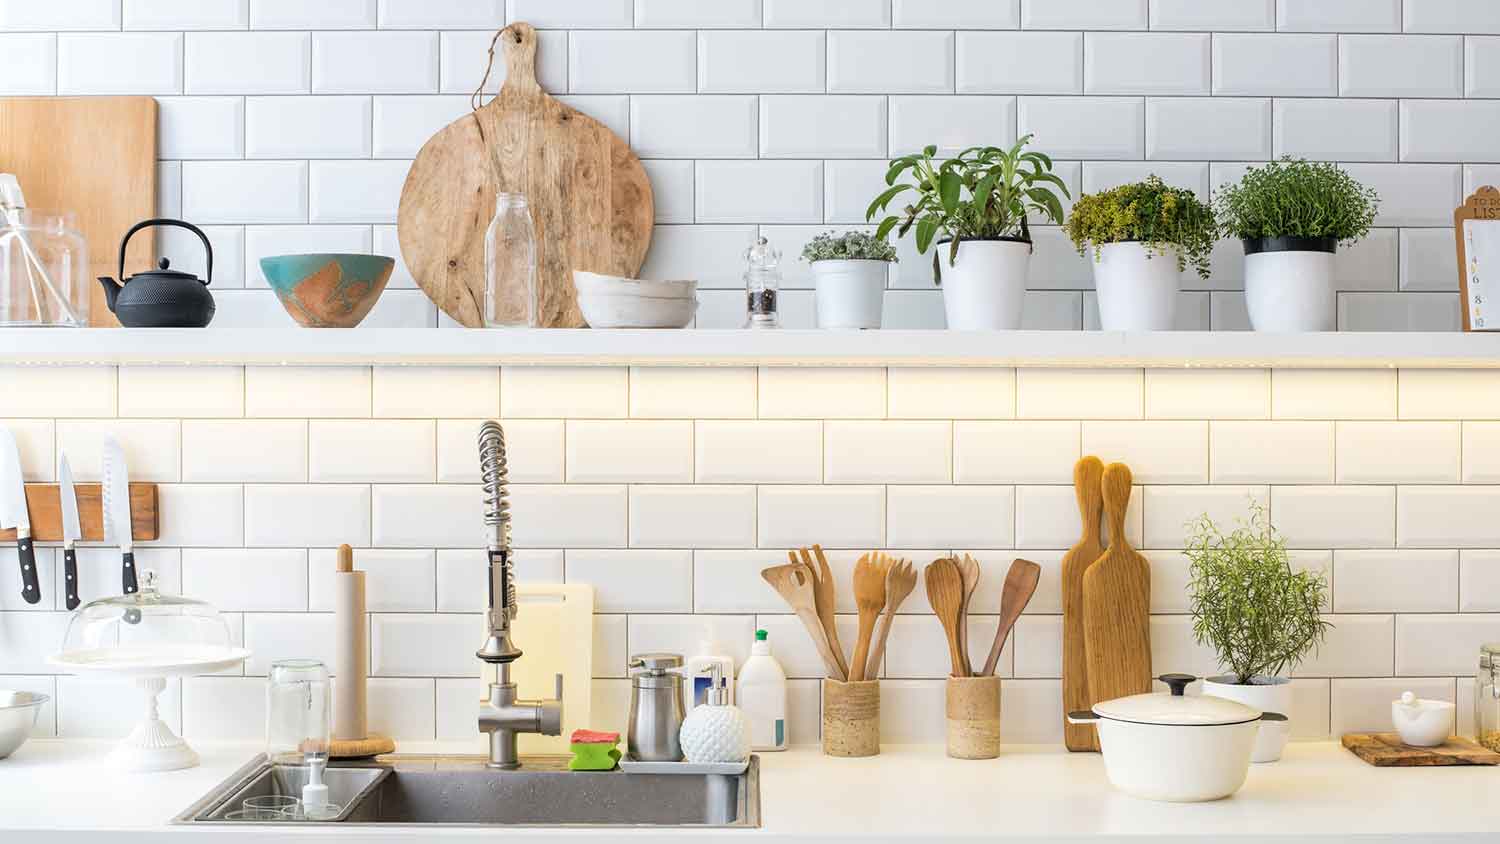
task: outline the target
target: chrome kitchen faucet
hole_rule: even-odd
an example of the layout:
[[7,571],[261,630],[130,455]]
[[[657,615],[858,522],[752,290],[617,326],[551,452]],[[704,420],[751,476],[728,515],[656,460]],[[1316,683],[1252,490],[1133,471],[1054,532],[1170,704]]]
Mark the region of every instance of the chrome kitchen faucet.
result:
[[556,674],[555,699],[530,701],[517,699],[517,689],[510,677],[510,665],[523,654],[510,639],[510,626],[517,613],[513,566],[510,544],[510,510],[507,463],[503,429],[496,421],[486,421],[480,428],[478,441],[489,564],[489,635],[476,654],[479,659],[496,666],[496,681],[490,684],[488,698],[479,702],[478,729],[490,735],[489,767],[512,770],[520,767],[516,738],[521,733],[561,734],[563,674]]

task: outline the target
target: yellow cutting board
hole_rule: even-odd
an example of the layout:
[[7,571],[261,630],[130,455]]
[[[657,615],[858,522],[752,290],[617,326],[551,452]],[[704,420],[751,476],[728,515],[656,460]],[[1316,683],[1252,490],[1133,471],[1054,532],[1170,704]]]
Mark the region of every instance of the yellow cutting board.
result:
[[[593,588],[585,584],[552,584],[518,583],[516,588],[518,611],[512,626],[512,640],[524,655],[512,664],[511,680],[517,684],[519,697],[523,699],[550,699],[554,693],[554,677],[558,672],[564,674],[563,717],[560,736],[522,734],[517,741],[521,754],[568,754],[568,738],[575,729],[590,727],[593,635]],[[494,681],[495,667],[486,665],[482,670],[481,698],[488,698],[488,685]],[[480,733],[480,747],[488,749],[488,736]]]

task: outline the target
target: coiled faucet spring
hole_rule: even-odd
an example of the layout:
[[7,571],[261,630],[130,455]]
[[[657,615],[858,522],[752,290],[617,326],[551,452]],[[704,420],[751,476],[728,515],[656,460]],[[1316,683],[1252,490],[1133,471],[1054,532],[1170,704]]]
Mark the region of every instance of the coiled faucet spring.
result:
[[516,617],[517,604],[510,541],[511,521],[506,450],[503,429],[496,421],[486,421],[481,426],[478,436],[478,446],[489,564],[489,619],[490,635],[477,654],[480,659],[492,663],[502,663],[514,660],[521,654],[509,639],[510,622]]

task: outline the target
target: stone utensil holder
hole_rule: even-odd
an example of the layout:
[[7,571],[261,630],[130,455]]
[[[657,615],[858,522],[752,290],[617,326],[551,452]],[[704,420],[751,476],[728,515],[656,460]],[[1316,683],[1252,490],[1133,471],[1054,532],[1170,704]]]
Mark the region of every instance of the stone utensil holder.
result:
[[946,752],[949,757],[960,759],[993,759],[1000,754],[1000,741],[1001,685],[999,676],[951,677],[946,680]]
[[846,682],[825,677],[822,686],[822,748],[825,755],[837,757],[864,757],[878,755],[880,751],[880,696],[878,680]]

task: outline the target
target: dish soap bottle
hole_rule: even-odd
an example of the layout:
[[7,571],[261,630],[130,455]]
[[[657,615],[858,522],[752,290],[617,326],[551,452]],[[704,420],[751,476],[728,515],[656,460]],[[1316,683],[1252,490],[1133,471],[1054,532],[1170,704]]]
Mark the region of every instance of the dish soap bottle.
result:
[[783,751],[787,745],[786,729],[787,689],[785,671],[773,655],[767,639],[767,630],[757,629],[751,651],[751,655],[740,671],[738,682],[740,706],[745,714],[749,727],[751,749],[755,751]]
[[718,665],[721,677],[726,678],[728,696],[726,702],[732,704],[735,699],[732,681],[735,675],[735,659],[727,654],[721,643],[717,641],[711,627],[705,626],[699,644],[699,652],[687,660],[683,671],[690,681],[690,698],[688,702],[688,709],[702,705],[708,700],[708,693],[712,687],[709,672],[710,665]]
[[744,714],[736,707],[728,702],[728,680],[721,672],[721,666],[716,662],[709,666],[710,689],[707,702],[689,712],[681,727],[679,737],[685,760],[691,763],[726,763],[741,762],[747,759],[750,751],[748,727]]

